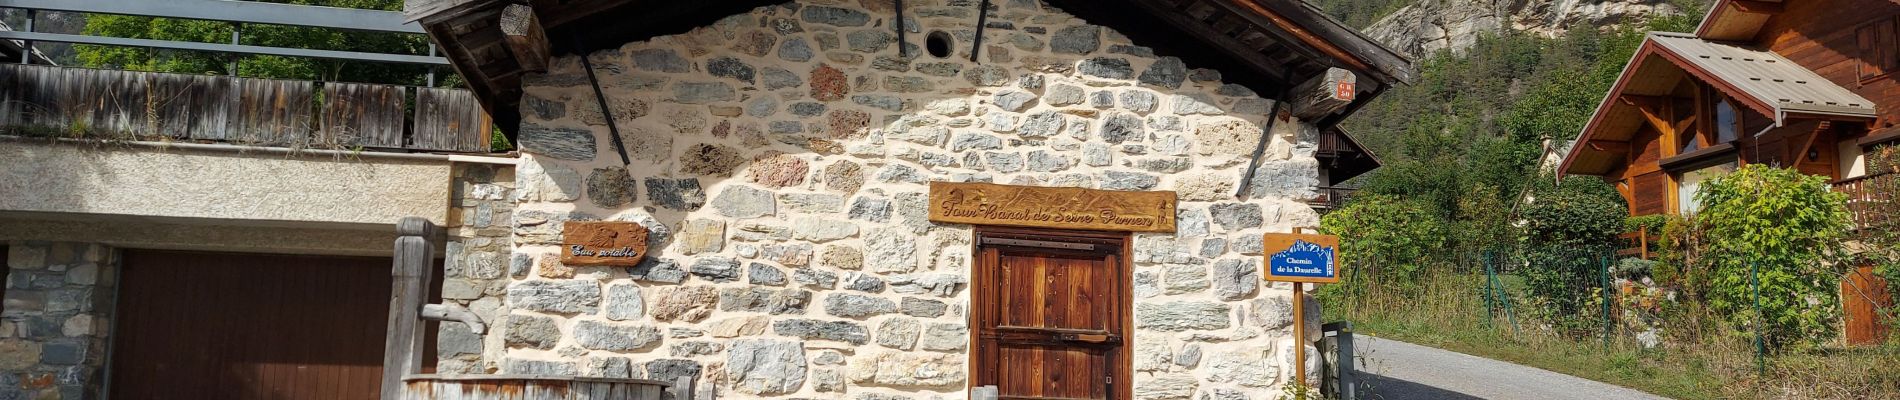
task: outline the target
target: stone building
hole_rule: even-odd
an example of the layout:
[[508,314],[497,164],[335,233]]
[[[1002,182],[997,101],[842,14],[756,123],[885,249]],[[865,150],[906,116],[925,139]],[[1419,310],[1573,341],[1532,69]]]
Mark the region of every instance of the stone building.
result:
[[[1320,187],[1351,176],[1327,176],[1340,152],[1317,156],[1319,144],[1351,110],[1411,75],[1409,62],[1295,1],[804,1],[664,7],[637,2],[595,7],[419,0],[408,5],[500,120],[520,120],[511,254],[505,288],[482,293],[503,305],[494,330],[440,363],[444,372],[699,379],[727,398],[961,398],[973,387],[998,386],[1003,395],[1087,398],[1274,398],[1293,380],[1293,344],[1290,285],[1261,282],[1262,234],[1317,226],[1318,215],[1308,202]],[[564,228],[581,221],[635,221],[648,231],[647,254],[636,266],[564,265]],[[1112,216],[1066,225],[1009,212],[1112,210],[1155,229],[1105,229]],[[951,223],[940,215],[970,204],[993,206],[969,213],[994,224]]]

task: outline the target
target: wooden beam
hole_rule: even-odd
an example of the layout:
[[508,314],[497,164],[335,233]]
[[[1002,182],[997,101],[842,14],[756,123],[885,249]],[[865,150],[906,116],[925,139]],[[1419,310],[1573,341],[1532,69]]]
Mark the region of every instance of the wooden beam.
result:
[[550,45],[545,33],[532,9],[528,5],[514,4],[504,8],[499,19],[499,26],[507,46],[522,69],[528,71],[545,71],[551,58]]
[[1313,120],[1337,112],[1357,98],[1356,75],[1351,71],[1339,68],[1328,68],[1325,73],[1314,77],[1295,87],[1289,94],[1290,110],[1293,115],[1304,120]]
[[1663,104],[1663,98],[1658,96],[1623,94],[1618,97],[1618,101],[1628,105],[1639,107],[1655,107]]
[[1416,74],[1410,61],[1341,24],[1334,23],[1321,13],[1297,0],[1210,0],[1214,4],[1254,21],[1263,27],[1281,33],[1308,46],[1292,46],[1302,50],[1309,46],[1347,67],[1390,78],[1394,81],[1411,82]]
[[1630,142],[1626,141],[1596,140],[1591,140],[1586,144],[1593,150],[1607,152],[1628,152],[1632,149]]
[[1206,39],[1209,44],[1227,53],[1244,64],[1267,76],[1270,81],[1286,82],[1288,74],[1284,66],[1270,61],[1266,55],[1252,49],[1246,44],[1237,39],[1215,31],[1213,27],[1194,19],[1183,13],[1149,0],[1133,1],[1144,12],[1160,18],[1188,34]]
[[1783,12],[1785,8],[1784,3],[1753,0],[1731,0],[1730,4],[1739,12],[1754,14],[1774,14]]

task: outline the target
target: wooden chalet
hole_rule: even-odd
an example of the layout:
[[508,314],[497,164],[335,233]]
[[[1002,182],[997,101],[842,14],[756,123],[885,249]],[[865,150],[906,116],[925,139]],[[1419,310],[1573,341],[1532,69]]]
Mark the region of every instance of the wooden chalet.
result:
[[1900,138],[1900,84],[1890,72],[1897,69],[1895,24],[1900,22],[1900,4],[1877,0],[1843,1],[1719,1],[1694,34],[1651,33],[1607,95],[1559,169],[1564,174],[1601,176],[1614,183],[1629,201],[1631,215],[1675,214],[1693,210],[1692,196],[1698,182],[1746,164],[1763,163],[1791,167],[1847,183],[1881,174],[1867,169],[1865,151]]
[[[1867,189],[1875,182],[1896,179],[1899,173],[1869,169],[1868,154],[1878,146],[1900,142],[1900,13],[1900,2],[1885,0],[1806,0],[1762,1],[1718,0],[1693,34],[1650,32],[1560,165],[1560,174],[1599,176],[1612,183],[1627,200],[1630,215],[1675,215],[1695,212],[1694,196],[1700,183],[1752,163],[1793,168],[1833,180],[1835,190],[1849,194],[1856,225],[1862,229],[1885,227],[1868,205],[1891,200],[1890,194]],[[1849,342],[1856,340],[1850,326]]]

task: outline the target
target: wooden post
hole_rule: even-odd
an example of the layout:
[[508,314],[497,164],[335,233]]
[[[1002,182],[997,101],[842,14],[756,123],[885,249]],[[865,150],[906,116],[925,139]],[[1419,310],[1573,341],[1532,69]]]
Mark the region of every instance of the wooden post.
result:
[[512,52],[517,63],[526,71],[545,71],[548,66],[548,61],[551,56],[550,44],[531,7],[519,3],[504,7],[498,23],[508,49]]
[[[1306,373],[1304,348],[1307,342],[1305,337],[1304,298],[1304,282],[1292,282],[1294,292],[1293,306],[1294,312],[1295,348],[1295,368],[1297,384],[1303,387],[1307,384],[1305,379]],[[1298,234],[1304,233],[1304,228],[1293,228],[1293,233]]]
[[381,398],[387,400],[397,399],[403,386],[403,376],[421,372],[425,335],[420,331],[425,325],[419,315],[429,292],[426,285],[432,281],[434,246],[431,242],[435,235],[436,227],[427,219],[419,217],[405,217],[397,225],[399,236],[395,241],[392,271],[392,295],[388,317],[381,389]]

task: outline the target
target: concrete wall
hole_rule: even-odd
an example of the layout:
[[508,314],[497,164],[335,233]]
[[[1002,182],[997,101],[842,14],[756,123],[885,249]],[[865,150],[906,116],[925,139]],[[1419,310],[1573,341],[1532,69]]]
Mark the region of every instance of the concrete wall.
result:
[[[966,181],[1121,190],[1170,190],[1180,193],[1177,233],[1134,235],[1134,392],[1140,399],[1276,398],[1292,373],[1290,286],[1260,283],[1261,234],[1317,225],[1318,217],[1305,203],[1319,183],[1312,125],[1294,119],[1263,132],[1272,102],[1241,86],[1222,83],[1219,71],[1196,69],[1055,9],[1024,1],[996,2],[978,64],[968,60],[976,19],[974,1],[908,1],[910,52],[899,56],[888,1],[807,0],[753,10],[683,34],[652,39],[590,54],[632,164],[623,168],[591,86],[576,57],[556,58],[550,73],[526,75],[520,144],[527,156],[517,171],[514,274],[506,288],[506,318],[486,342],[503,344],[499,372],[655,378],[694,376],[718,387],[722,398],[961,398],[968,385],[971,226],[926,221],[927,182]],[[634,268],[565,266],[557,255],[563,220],[620,220],[644,223],[654,233],[649,261]],[[1251,156],[1264,139],[1267,152],[1248,197],[1234,195]],[[949,57],[926,56],[921,43],[939,29],[955,38]]]
[[263,152],[247,153],[157,148],[133,145],[52,143],[35,140],[0,141],[0,211],[119,215],[231,220],[390,225],[404,216],[424,216],[439,224],[445,221],[450,172],[447,160],[418,160],[366,157],[352,159],[347,156],[289,155]]

